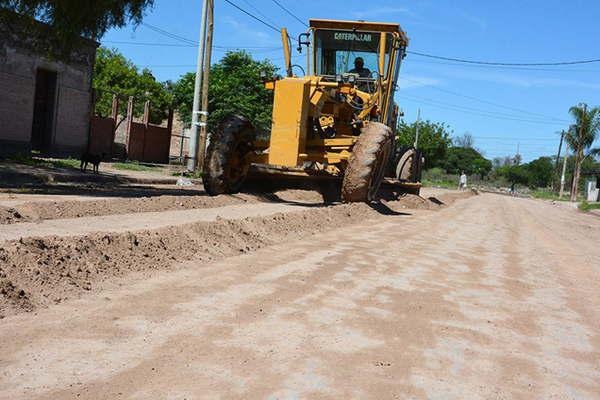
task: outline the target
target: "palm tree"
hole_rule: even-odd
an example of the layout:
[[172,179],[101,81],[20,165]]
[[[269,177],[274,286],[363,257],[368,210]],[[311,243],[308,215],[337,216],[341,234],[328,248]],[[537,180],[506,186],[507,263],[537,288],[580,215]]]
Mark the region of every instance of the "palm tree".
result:
[[[583,162],[588,156],[593,155],[600,154],[600,148],[589,150],[593,144],[600,132],[600,107],[589,109],[585,103],[570,108],[569,112],[573,116],[575,123],[566,135],[566,140],[569,146],[574,152],[576,160],[574,175],[571,192],[571,201],[576,201],[581,171],[581,167]],[[585,154],[588,149],[589,151]]]

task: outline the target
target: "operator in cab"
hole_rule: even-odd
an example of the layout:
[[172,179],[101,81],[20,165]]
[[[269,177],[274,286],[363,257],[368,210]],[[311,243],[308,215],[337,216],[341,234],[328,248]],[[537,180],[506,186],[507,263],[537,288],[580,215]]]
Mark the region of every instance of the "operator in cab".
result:
[[364,61],[362,57],[357,57],[354,62],[354,66],[356,67],[349,71],[348,72],[353,74],[357,74],[362,78],[369,78],[371,75],[371,71],[367,68],[364,67]]

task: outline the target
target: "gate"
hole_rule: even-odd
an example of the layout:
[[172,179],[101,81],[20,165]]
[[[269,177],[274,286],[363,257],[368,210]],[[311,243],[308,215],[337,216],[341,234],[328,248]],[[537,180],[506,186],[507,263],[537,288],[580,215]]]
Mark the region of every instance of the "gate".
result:
[[111,117],[103,117],[94,115],[91,119],[90,136],[88,147],[88,151],[90,154],[102,156],[106,160],[110,160],[114,155],[114,145],[118,114],[119,100],[116,94],[113,98]]
[[173,110],[169,109],[168,119],[166,127],[155,125],[149,123],[150,105],[149,101],[145,102],[143,121],[142,123],[134,122],[133,117],[134,100],[130,97],[128,105],[126,133],[126,150],[128,159],[142,162],[155,163],[169,163],[171,139],[171,135],[173,123]]

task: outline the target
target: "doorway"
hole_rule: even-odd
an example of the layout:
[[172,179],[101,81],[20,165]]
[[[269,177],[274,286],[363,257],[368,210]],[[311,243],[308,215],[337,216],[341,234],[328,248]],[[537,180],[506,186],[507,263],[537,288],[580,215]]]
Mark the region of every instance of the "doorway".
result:
[[57,79],[57,73],[52,71],[41,69],[37,69],[34,103],[34,109],[31,141],[32,149],[44,152],[50,150],[52,143],[55,109],[55,103]]

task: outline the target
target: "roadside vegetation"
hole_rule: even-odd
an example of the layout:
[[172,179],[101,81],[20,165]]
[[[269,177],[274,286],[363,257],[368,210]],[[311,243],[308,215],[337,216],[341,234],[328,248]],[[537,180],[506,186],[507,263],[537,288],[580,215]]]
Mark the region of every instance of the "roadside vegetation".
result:
[[[560,185],[560,168],[564,157],[557,161],[556,156],[543,156],[524,164],[520,155],[498,157],[491,160],[487,159],[483,151],[477,149],[473,136],[467,133],[457,137],[447,124],[433,121],[423,121],[410,123],[399,121],[397,132],[400,145],[410,145],[414,143],[418,123],[419,133],[419,146],[425,158],[425,169],[423,176],[423,185],[450,188],[457,188],[460,174],[464,171],[469,177],[469,184],[493,190],[509,191],[513,187],[517,193],[525,193],[537,198],[559,200],[558,192]],[[572,201],[581,200],[584,183],[581,177],[600,173],[600,163],[597,157],[600,153],[600,149],[590,148],[598,136],[600,125],[600,109],[596,108],[589,109],[585,104],[571,109],[574,121],[565,140],[569,147],[566,172],[565,197],[561,200],[569,200],[573,191]]]
[[111,164],[111,167],[118,170],[122,170],[135,171],[146,172],[157,171],[163,168],[162,166],[151,165],[147,164],[142,164],[137,161],[128,161],[126,162],[116,162]]
[[60,159],[55,159],[39,158],[28,154],[18,153],[5,158],[5,161],[12,162],[18,164],[25,165],[33,167],[50,168],[77,169],[80,167],[80,160],[72,158]]
[[[81,163],[80,159],[68,158],[64,159],[42,158],[20,153],[5,158],[5,161],[17,164],[40,168],[61,169],[72,169],[79,170]],[[160,171],[165,167],[158,165],[144,164],[137,161],[112,162],[110,165],[113,169],[131,171],[139,171],[143,172]]]
[[579,206],[579,209],[584,212],[587,212],[593,210],[600,210],[600,203],[590,203],[586,201],[582,201]]

